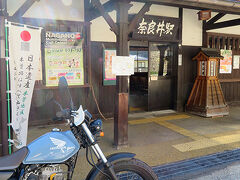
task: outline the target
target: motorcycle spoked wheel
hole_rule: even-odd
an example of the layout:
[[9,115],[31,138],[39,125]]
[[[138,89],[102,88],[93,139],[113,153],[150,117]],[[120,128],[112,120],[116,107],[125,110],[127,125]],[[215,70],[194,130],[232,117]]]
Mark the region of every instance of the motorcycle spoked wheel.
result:
[[[158,179],[156,175],[153,171],[151,167],[150,167],[145,163],[137,159],[133,158],[134,159],[127,160],[123,160],[113,163],[113,167],[116,174],[119,180],[156,180]],[[107,176],[100,172],[99,172],[94,180],[111,180]],[[106,170],[101,170],[105,173],[108,174]]]

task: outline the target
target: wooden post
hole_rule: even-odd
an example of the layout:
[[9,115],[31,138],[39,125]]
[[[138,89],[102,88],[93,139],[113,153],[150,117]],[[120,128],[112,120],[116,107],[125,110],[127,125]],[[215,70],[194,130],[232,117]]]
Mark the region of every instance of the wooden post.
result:
[[1,90],[1,118],[1,135],[2,151],[2,155],[7,155],[8,153],[8,128],[7,123],[8,125],[7,118],[7,105],[6,86],[6,70],[5,51],[5,20],[4,15],[6,15],[6,2],[2,0],[0,0],[0,78],[1,86],[0,84]]
[[[114,121],[114,143],[117,148],[128,145],[128,77],[118,76],[117,75],[116,88],[115,104]],[[128,11],[131,6],[128,0],[124,0],[120,2],[118,2],[117,17],[118,34],[117,37],[117,55],[120,56],[129,56],[128,32]]]
[[[151,3],[145,4],[139,12],[135,16],[133,20],[129,24],[128,17],[128,11],[131,6],[129,0],[114,1],[117,3],[117,26],[112,19],[108,14],[99,0],[92,0],[91,2],[93,6],[97,8],[99,12],[104,18],[115,34],[117,38],[117,56],[129,56],[129,52],[128,35],[132,32],[136,25],[139,18],[143,17],[144,14],[150,9]],[[114,143],[117,148],[128,145],[128,91],[129,87],[128,80],[128,76],[118,76],[116,82],[115,108],[114,113]]]
[[177,59],[179,62],[179,55],[182,56],[182,63],[180,66],[178,61],[177,63],[177,91],[176,106],[176,110],[179,111],[183,111],[183,100],[182,96],[183,92],[183,74],[184,70],[183,66],[184,64],[183,60],[182,47],[182,31],[183,15],[183,8],[179,8],[179,17],[180,21],[179,30],[179,38],[178,51],[178,55]]

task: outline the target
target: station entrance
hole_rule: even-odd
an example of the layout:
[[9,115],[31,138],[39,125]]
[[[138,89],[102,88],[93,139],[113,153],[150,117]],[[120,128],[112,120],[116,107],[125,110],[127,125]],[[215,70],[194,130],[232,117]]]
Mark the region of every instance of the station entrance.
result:
[[130,56],[134,57],[134,74],[130,78],[129,87],[130,91],[129,96],[129,108],[130,112],[149,111],[157,110],[174,109],[174,101],[176,97],[177,87],[177,47],[178,47],[176,43],[161,43],[157,42],[137,41],[130,41]]

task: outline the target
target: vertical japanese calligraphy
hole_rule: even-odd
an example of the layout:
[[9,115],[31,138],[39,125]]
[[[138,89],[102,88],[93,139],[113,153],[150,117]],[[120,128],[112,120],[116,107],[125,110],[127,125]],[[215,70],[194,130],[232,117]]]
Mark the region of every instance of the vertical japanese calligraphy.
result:
[[11,102],[12,110],[12,126],[18,142],[16,145],[17,148],[20,148],[26,145],[27,139],[28,124],[28,120],[31,102],[35,80],[36,74],[38,70],[39,60],[41,52],[40,44],[41,45],[40,39],[41,35],[41,31],[37,29],[34,29],[12,25],[10,22],[9,29],[9,48],[10,60],[9,58],[10,66],[10,70],[11,90],[11,94],[12,104]]
[[77,32],[46,32],[45,56],[45,60],[46,82],[46,86],[57,86],[60,77],[65,76],[68,81],[68,85],[84,85],[84,80],[83,57],[83,37],[81,33]]

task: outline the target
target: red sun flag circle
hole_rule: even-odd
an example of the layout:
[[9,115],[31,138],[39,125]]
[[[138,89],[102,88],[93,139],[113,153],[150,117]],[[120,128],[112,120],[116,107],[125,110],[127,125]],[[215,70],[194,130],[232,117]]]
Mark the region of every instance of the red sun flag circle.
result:
[[80,33],[79,33],[75,35],[76,39],[79,39],[77,40],[81,39],[81,37]]
[[31,36],[29,32],[27,31],[22,31],[20,35],[22,40],[25,41],[29,41],[31,38]]

